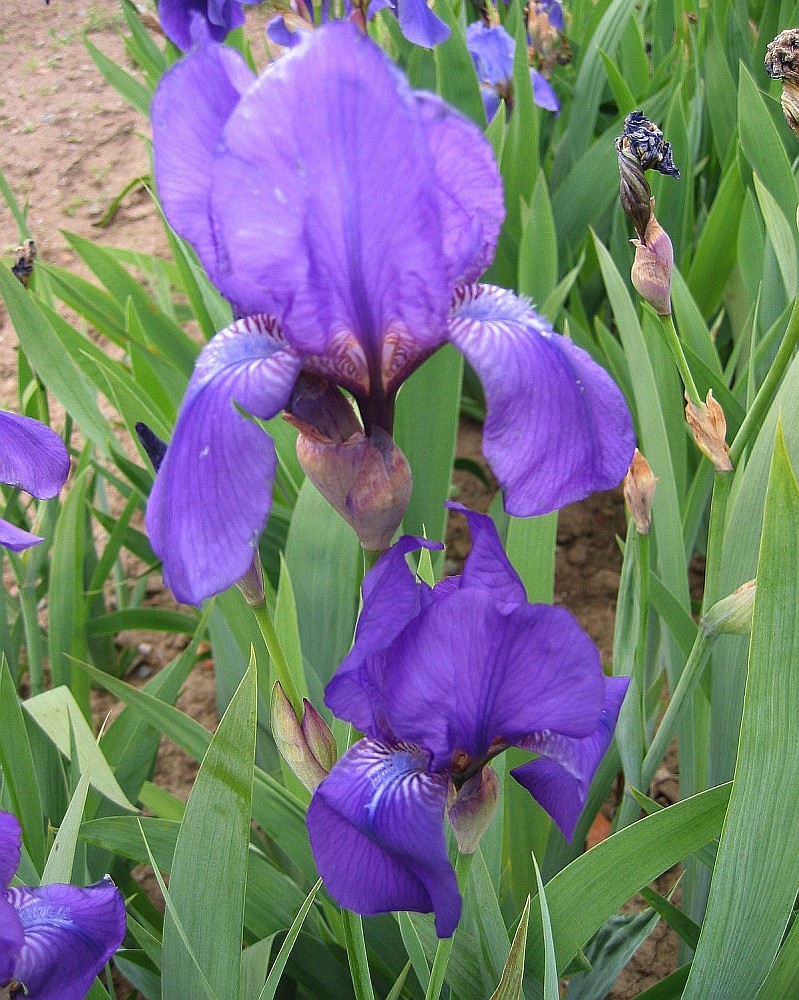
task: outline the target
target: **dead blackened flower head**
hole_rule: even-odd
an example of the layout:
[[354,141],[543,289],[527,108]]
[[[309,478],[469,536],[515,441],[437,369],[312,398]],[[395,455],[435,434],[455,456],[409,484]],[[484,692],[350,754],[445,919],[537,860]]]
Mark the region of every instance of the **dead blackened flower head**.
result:
[[664,139],[663,132],[641,112],[631,112],[625,119],[623,133],[615,142],[618,157],[620,174],[620,201],[625,212],[634,223],[640,241],[644,241],[651,213],[651,190],[645,176],[645,170],[651,169],[679,179],[679,171],[674,164],[671,144]]
[[783,111],[789,127],[799,136],[799,29],[791,28],[782,32],[768,45],[765,60],[765,69],[772,78],[781,80],[783,85],[781,100]]

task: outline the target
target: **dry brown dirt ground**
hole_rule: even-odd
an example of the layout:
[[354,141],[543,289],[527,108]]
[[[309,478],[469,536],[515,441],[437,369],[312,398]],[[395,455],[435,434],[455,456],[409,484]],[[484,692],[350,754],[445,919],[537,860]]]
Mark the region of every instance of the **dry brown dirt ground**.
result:
[[[104,82],[83,45],[83,32],[112,59],[127,64],[122,37],[123,21],[116,0],[53,0],[49,7],[41,0],[13,3],[6,0],[0,7],[0,130],[0,167],[19,201],[28,204],[28,222],[42,257],[66,267],[81,269],[61,230],[66,230],[102,243],[166,255],[166,241],[154,207],[144,189],[135,191],[126,198],[107,229],[96,227],[112,201],[131,180],[148,172],[148,155],[143,137],[149,133],[148,122],[134,111]],[[558,528],[555,600],[571,609],[599,647],[606,664],[611,660],[614,607],[621,561],[615,538],[626,530],[620,491],[597,495],[562,512]],[[676,953],[673,935],[660,926],[619,980],[611,996],[621,1000],[633,996],[674,968]],[[217,724],[211,664],[194,670],[178,705],[209,728]],[[0,308],[0,407],[15,408],[17,339],[4,309]],[[171,746],[162,747],[156,781],[185,798],[197,768]],[[133,671],[133,681],[164,665],[176,652],[175,638],[156,635],[132,638],[141,648],[141,659]],[[455,475],[461,498],[469,507],[485,510],[493,495],[476,476],[461,471]],[[480,459],[480,430],[474,424],[463,424],[458,454],[474,459]],[[10,253],[17,243],[16,227],[6,204],[0,204],[0,249]],[[454,524],[448,535],[449,558],[456,562],[464,558],[468,544],[463,526]],[[152,577],[152,600],[169,601],[158,580]],[[97,696],[98,718],[111,707],[109,698]],[[673,765],[666,765],[662,783],[674,785]]]

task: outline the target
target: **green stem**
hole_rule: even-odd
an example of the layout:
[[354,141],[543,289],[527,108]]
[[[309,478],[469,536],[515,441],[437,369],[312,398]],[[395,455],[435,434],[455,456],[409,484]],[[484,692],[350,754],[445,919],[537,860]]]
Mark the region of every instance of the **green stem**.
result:
[[641,686],[642,710],[642,721],[646,718],[644,709],[645,693],[647,686],[646,667],[649,609],[649,577],[650,571],[649,548],[649,535],[638,535],[639,568],[639,618],[638,639],[635,652],[635,673]]
[[41,634],[39,626],[36,593],[36,587],[35,582],[19,586],[20,607],[23,621],[27,649],[30,685],[30,692],[32,696],[42,693],[45,689]]
[[[454,934],[448,938],[439,939],[431,971],[429,983],[425,996],[425,1000],[439,1000],[443,986],[454,939]],[[455,869],[460,893],[463,898],[468,879],[473,855],[458,854]]]
[[341,910],[346,947],[356,1000],[374,1000],[374,994],[372,986],[363,931],[362,918],[358,915],[348,910]]
[[733,466],[736,466],[745,448],[759,427],[771,402],[774,393],[785,371],[793,356],[794,350],[799,340],[799,297],[794,304],[783,339],[772,364],[751,406],[746,415],[730,448],[729,456]]
[[657,768],[664,757],[676,729],[680,711],[687,698],[693,693],[700,679],[710,651],[710,639],[700,630],[697,635],[685,666],[653,740],[644,758],[641,769],[641,780],[642,790],[646,790],[651,782]]
[[678,368],[687,393],[691,402],[698,406],[702,404],[702,401],[694,381],[671,315],[659,316],[666,339]]
[[377,562],[384,553],[365,549],[362,549],[363,557],[363,570],[364,576],[375,566]]
[[252,607],[255,616],[279,681],[298,718],[302,719],[302,702],[291,674],[289,665],[278,636],[270,613],[265,603]]

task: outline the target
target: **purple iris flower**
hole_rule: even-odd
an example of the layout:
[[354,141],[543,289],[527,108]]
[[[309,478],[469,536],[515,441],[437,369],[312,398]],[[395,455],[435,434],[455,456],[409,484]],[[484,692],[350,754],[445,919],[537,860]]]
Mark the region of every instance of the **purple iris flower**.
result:
[[10,998],[25,997],[29,1000],[83,1000],[97,975],[122,942],[126,929],[125,902],[109,877],[85,889],[60,883],[33,888],[9,885],[19,863],[21,850],[21,829],[16,816],[0,810],[0,990],[10,988]]
[[[479,129],[434,95],[413,91],[381,50],[349,23],[337,22],[316,30],[256,79],[236,52],[206,41],[166,74],[152,102],[155,172],[164,209],[172,226],[193,244],[212,281],[242,317],[211,339],[198,360],[146,510],[148,532],[176,597],[193,604],[230,586],[248,570],[269,512],[276,459],[273,442],[237,408],[265,420],[286,409],[307,432],[299,436],[343,466],[362,460],[375,476],[384,460],[389,490],[399,454],[392,441],[394,404],[400,385],[428,356],[449,341],[462,352],[483,381],[487,403],[483,451],[504,490],[506,510],[524,516],[544,513],[621,481],[635,448],[630,416],[622,395],[605,371],[509,290],[473,283],[492,260],[504,212],[502,188],[492,151]],[[345,507],[362,500],[340,487]],[[348,390],[359,409],[359,419],[338,386]]]
[[[70,465],[69,454],[61,438],[47,426],[34,419],[0,410],[0,482],[26,491],[38,499],[49,499],[57,495],[67,478]],[[0,545],[15,551],[20,551],[42,542],[41,538],[0,519]]]
[[192,18],[199,16],[205,23],[212,39],[222,42],[231,31],[243,25],[245,21],[243,9],[244,3],[253,4],[262,0],[159,0],[158,7],[160,23],[167,37],[184,52],[192,46]]
[[404,535],[379,561],[363,582],[363,607],[352,650],[327,686],[325,700],[334,713],[365,734],[338,762],[316,790],[308,812],[309,835],[319,871],[332,895],[344,906],[365,915],[394,910],[434,911],[438,936],[451,936],[459,920],[461,901],[447,853],[443,818],[450,793],[478,780],[487,762],[512,745],[540,755],[510,772],[549,813],[565,837],[571,838],[596,768],[609,745],[629,678],[604,676],[596,647],[565,608],[527,604],[524,586],[506,558],[491,519],[449,503],[467,516],[474,545],[460,576],[446,579],[432,589],[414,577],[404,560],[407,552],[436,545]]
[[[508,100],[513,77],[513,64],[515,49],[515,41],[502,25],[490,27],[480,21],[475,21],[468,26],[466,34],[467,47],[475,66],[480,83],[487,119],[491,120],[498,110],[500,98]],[[554,90],[547,79],[538,71],[531,68],[530,75],[534,101],[540,108],[559,114],[560,103]]]
[[[430,8],[425,0],[369,0],[365,20],[370,20],[381,9],[388,8],[397,18],[402,32],[407,40],[421,47],[431,48],[447,40],[451,30]],[[272,18],[267,27],[267,33],[272,42],[291,49],[302,41],[303,25],[297,18],[292,19],[295,28],[291,28],[282,14]],[[362,7],[355,8],[350,0],[344,0],[344,17],[356,23],[364,23]],[[326,24],[330,19],[330,0],[323,6],[320,24]],[[292,0],[292,9],[299,14],[296,0]],[[312,27],[311,19],[306,16],[308,30]]]
[[536,10],[546,14],[551,26],[561,32],[564,30],[564,20],[562,3],[558,0],[536,0],[535,5]]

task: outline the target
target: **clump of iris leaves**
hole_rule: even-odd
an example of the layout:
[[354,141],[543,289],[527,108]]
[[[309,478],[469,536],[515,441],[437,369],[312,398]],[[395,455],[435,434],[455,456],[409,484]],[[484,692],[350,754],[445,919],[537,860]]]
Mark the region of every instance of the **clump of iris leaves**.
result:
[[[515,749],[497,760],[500,806],[476,853],[457,868],[464,908],[455,935],[438,940],[432,916],[406,912],[361,918],[342,910],[320,885],[304,824],[309,795],[276,753],[268,711],[274,671],[257,620],[235,587],[196,609],[164,610],[145,601],[159,565],[142,524],[154,473],[133,429],[141,420],[168,441],[202,341],[230,324],[231,313],[188,245],[165,224],[169,260],[67,235],[91,280],[39,258],[27,290],[11,273],[12,257],[0,270],[0,290],[19,339],[19,399],[5,406],[55,426],[72,448],[73,474],[62,498],[31,504],[4,487],[5,517],[45,539],[24,553],[6,553],[0,620],[0,809],[17,814],[24,832],[17,881],[93,883],[110,874],[127,902],[127,935],[113,962],[144,998],[389,997],[602,998],[659,921],[670,925],[679,941],[675,969],[640,996],[761,999],[799,995],[799,931],[793,921],[799,878],[799,756],[799,489],[799,362],[793,356],[798,320],[797,141],[783,121],[777,85],[762,68],[767,43],[797,22],[799,4],[730,1],[707,4],[577,0],[565,6],[559,54],[546,68],[561,109],[557,116],[533,101],[524,15],[516,0],[492,12],[516,41],[512,64],[513,106],[488,120],[467,37],[480,12],[468,3],[435,3],[450,36],[429,49],[406,40],[401,0],[368,21],[368,32],[417,88],[435,92],[486,131],[503,179],[506,213],[495,258],[483,280],[527,296],[546,319],[609,371],[627,399],[639,447],[658,476],[650,536],[626,531],[610,674],[633,677],[612,744],[594,778],[571,843],[506,773],[530,757]],[[261,544],[267,606],[296,689],[323,712],[322,690],[351,648],[364,563],[357,537],[306,479],[295,457],[295,429],[277,416],[266,423],[278,449],[273,507]],[[683,178],[650,177],[659,222],[673,242],[672,310],[688,366],[703,399],[709,388],[724,408],[734,470],[717,474],[685,429],[683,387],[657,317],[630,286],[631,227],[619,204],[615,140],[634,109],[660,124]],[[459,418],[486,415],[478,380],[449,347],[420,367],[398,396],[394,431],[417,484],[402,525],[406,533],[443,539]],[[135,5],[122,0],[128,65],[120,66],[85,39],[98,71],[145,117],[160,78],[183,53],[145,28]],[[504,548],[533,602],[552,603],[558,513],[527,519],[508,516],[497,499],[490,510]],[[140,688],[124,682],[136,653],[114,637],[148,628],[184,636],[183,652]],[[687,669],[693,682],[669,718],[679,757],[680,801],[664,809],[647,795],[669,740],[652,743],[665,707]],[[212,656],[221,724],[214,734],[173,706],[192,668]],[[187,804],[151,781],[160,737],[165,736],[202,765]],[[700,623],[714,603],[757,578],[751,630],[722,635]],[[266,14],[254,6],[226,42],[262,71]],[[98,739],[91,687],[109,690],[125,707]],[[609,838],[585,853],[585,835],[608,796],[616,808]],[[131,873],[140,864],[156,870],[167,907],[155,906]],[[425,548],[418,572],[431,583],[443,575],[443,555]],[[6,178],[0,182],[23,241],[33,234]],[[665,897],[650,884],[679,865],[679,891]],[[121,994],[107,971],[88,992],[93,999]],[[705,568],[702,596],[688,586],[697,555]],[[349,727],[327,715],[341,750],[351,742]],[[637,892],[644,905],[620,912]]]

